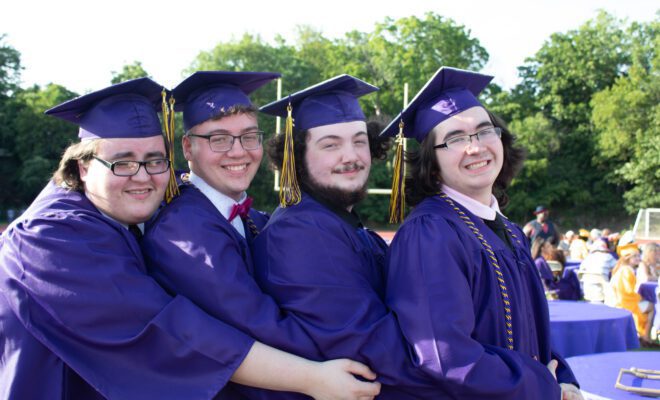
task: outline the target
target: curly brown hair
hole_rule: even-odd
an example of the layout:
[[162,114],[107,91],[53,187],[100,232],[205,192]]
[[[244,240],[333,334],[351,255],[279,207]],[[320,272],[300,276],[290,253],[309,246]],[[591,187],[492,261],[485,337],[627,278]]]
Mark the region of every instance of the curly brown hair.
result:
[[[420,203],[423,199],[437,194],[442,183],[439,166],[436,158],[435,141],[435,130],[432,130],[422,142],[418,150],[406,152],[406,160],[409,170],[405,181],[406,201],[409,205],[414,206]],[[506,191],[512,180],[520,170],[526,155],[525,150],[514,146],[515,137],[508,129],[504,121],[486,109],[493,126],[501,128],[502,133],[501,138],[503,146],[503,163],[502,168],[493,185],[493,193],[497,199],[500,206],[505,207],[508,202]]]
[[[378,136],[384,125],[379,121],[371,120],[366,122],[370,149],[372,160],[386,160],[388,150],[391,146],[391,138],[385,138]],[[294,148],[294,155],[296,162],[296,174],[299,181],[306,176],[305,154],[306,150],[306,142],[308,131],[301,131],[294,128],[293,132]],[[280,134],[274,136],[268,140],[266,147],[266,151],[273,166],[277,171],[281,169],[284,157],[284,134]]]
[[86,164],[90,161],[95,154],[102,139],[92,139],[79,142],[69,146],[64,152],[59,164],[58,168],[54,173],[52,178],[56,184],[78,192],[84,192],[84,184],[80,177],[78,161],[81,161]]

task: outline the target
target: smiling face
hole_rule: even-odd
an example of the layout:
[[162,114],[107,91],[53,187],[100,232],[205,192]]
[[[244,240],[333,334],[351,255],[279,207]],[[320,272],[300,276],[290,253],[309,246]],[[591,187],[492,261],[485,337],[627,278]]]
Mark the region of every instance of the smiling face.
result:
[[[243,148],[239,140],[235,140],[231,149],[225,152],[213,152],[207,139],[196,137],[184,136],[183,141],[184,154],[189,163],[190,170],[215,189],[227,196],[238,201],[242,195],[249,187],[258,170],[263,154],[263,147],[248,151]],[[189,132],[196,135],[223,134],[232,135],[237,137],[258,130],[256,116],[249,113],[243,113],[225,116],[216,120],[208,120],[193,127]]]
[[[483,143],[473,137],[471,143],[463,150],[440,148],[435,150],[442,182],[448,186],[484,204],[489,205],[492,192],[493,185],[502,168],[503,160],[503,147],[500,139],[489,143]],[[443,121],[434,128],[435,144],[439,145],[456,136],[473,134],[493,125],[485,109],[481,107],[472,107]]]
[[321,187],[348,193],[359,192],[363,191],[368,179],[371,163],[371,156],[366,125],[364,121],[353,121],[310,128],[307,137],[305,157],[306,174],[316,187]]
[[[78,166],[81,180],[84,184],[84,191],[86,196],[100,211],[119,222],[125,224],[135,224],[145,222],[156,210],[163,199],[169,176],[167,172],[160,174],[148,175],[143,165],[135,176],[123,177],[115,176],[110,169],[97,160],[93,159],[86,163],[79,160]],[[96,153],[97,157],[112,163],[116,161],[141,161],[166,158],[164,142],[161,136],[133,139],[103,139],[99,142]]]

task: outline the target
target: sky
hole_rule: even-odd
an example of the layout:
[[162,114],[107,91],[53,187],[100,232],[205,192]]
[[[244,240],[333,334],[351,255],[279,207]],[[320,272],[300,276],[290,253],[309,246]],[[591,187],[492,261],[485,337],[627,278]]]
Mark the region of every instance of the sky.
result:
[[419,17],[430,11],[451,19],[467,28],[489,53],[489,62],[481,72],[495,75],[495,82],[507,89],[518,83],[517,68],[537,52],[552,33],[576,29],[603,9],[618,18],[642,22],[653,20],[660,5],[653,0],[499,0],[450,1],[430,0],[367,1],[355,0],[263,0],[231,1],[190,0],[186,1],[160,0],[115,0],[111,1],[77,0],[8,0],[0,9],[0,34],[6,34],[3,43],[21,52],[22,87],[55,83],[81,94],[109,86],[113,71],[120,71],[124,65],[139,61],[154,80],[167,87],[173,87],[184,78],[183,72],[201,51],[211,50],[216,44],[240,37],[245,33],[257,34],[269,42],[278,34],[293,42],[297,25],[308,25],[322,32],[327,38],[337,38],[352,30],[371,32],[377,22],[382,22],[387,17],[397,19],[415,15]]

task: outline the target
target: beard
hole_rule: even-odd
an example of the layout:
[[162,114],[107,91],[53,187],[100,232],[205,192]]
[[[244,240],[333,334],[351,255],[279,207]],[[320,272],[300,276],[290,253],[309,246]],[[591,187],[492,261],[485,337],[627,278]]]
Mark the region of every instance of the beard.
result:
[[[322,185],[314,180],[315,179],[307,174],[306,168],[303,168],[301,172],[301,185],[306,192],[323,202],[334,206],[341,209],[346,209],[355,205],[366,198],[368,183],[366,180],[362,187],[355,190],[347,190],[336,187]],[[364,169],[364,166],[352,166],[356,168]]]

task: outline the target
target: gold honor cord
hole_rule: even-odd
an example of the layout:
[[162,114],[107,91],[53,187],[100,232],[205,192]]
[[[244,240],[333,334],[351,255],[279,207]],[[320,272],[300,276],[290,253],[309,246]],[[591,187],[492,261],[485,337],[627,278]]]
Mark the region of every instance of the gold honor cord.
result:
[[396,139],[397,145],[393,168],[393,176],[391,193],[389,211],[389,223],[397,223],[402,221],[404,216],[405,202],[405,171],[404,148],[405,136],[404,138],[403,130],[404,124],[402,119],[399,124],[399,132]]
[[459,208],[455,204],[445,193],[442,192],[438,195],[447,202],[458,214],[460,219],[464,222],[477,238],[488,254],[488,259],[497,276],[498,284],[503,302],[505,314],[506,336],[507,347],[510,351],[514,349],[514,342],[512,328],[512,311],[507,289],[502,270],[498,263],[492,248],[485,239],[482,234],[466,214]]
[[283,161],[280,178],[280,188],[279,195],[281,208],[297,204],[301,201],[301,192],[297,181],[296,172],[294,150],[292,107],[290,103],[287,107],[287,117],[285,123],[285,140],[283,156]]
[[169,98],[169,105],[165,88],[162,92],[162,109],[165,143],[167,147],[170,166],[169,171],[169,177],[168,184],[166,189],[165,198],[166,203],[170,203],[174,197],[178,196],[179,192],[174,169],[174,140],[175,118],[174,106],[175,100],[171,95]]

